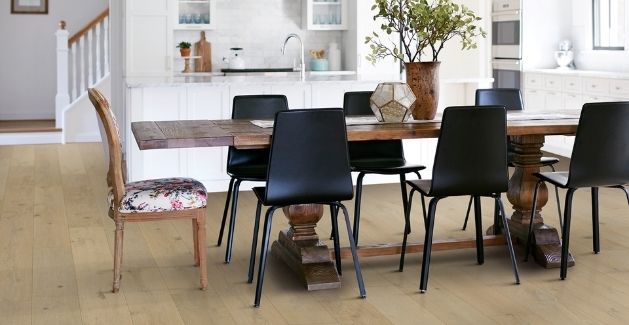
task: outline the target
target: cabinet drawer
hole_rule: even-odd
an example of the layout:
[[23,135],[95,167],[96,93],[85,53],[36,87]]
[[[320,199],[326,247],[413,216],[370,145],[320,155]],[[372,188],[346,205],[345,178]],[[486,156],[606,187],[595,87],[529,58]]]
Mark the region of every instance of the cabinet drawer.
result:
[[610,94],[617,96],[620,96],[625,98],[629,98],[629,80],[616,79],[612,79],[610,83]]
[[538,90],[532,89],[526,89],[524,96],[524,109],[528,111],[535,110],[545,110],[545,91]]
[[584,103],[603,102],[607,102],[614,101],[614,99],[606,96],[588,95],[584,95],[583,97],[583,101]]
[[563,77],[563,90],[569,92],[581,92],[582,88],[582,82],[580,78],[578,77]]
[[544,109],[547,110],[558,110],[563,109],[564,105],[563,104],[563,97],[561,93],[559,92],[552,91],[548,91],[545,95],[545,105]]
[[569,93],[564,93],[563,96],[564,109],[579,109],[583,106],[583,102],[581,94]]
[[545,88],[549,90],[556,90],[560,91],[562,88],[562,78],[561,76],[553,75],[546,75],[544,78],[545,83]]
[[596,94],[607,95],[609,92],[609,79],[591,78],[585,78],[583,81],[583,92],[590,94]]
[[527,88],[532,88],[543,89],[544,87],[543,80],[543,75],[537,74],[532,74],[528,73],[526,74],[525,75],[525,84]]

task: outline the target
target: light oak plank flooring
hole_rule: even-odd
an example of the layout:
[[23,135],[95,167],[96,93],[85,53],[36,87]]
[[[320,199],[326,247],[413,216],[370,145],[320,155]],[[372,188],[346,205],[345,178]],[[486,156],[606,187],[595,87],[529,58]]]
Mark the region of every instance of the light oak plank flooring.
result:
[[[198,275],[193,263],[191,224],[189,220],[126,224],[121,293],[111,294],[114,225],[107,216],[105,162],[100,143],[59,145],[0,146],[0,324],[404,324],[626,324],[629,319],[629,207],[621,190],[601,189],[601,254],[592,254],[589,191],[578,191],[575,197],[571,249],[578,265],[569,269],[567,281],[559,281],[559,269],[542,269],[532,262],[522,263],[522,248],[518,246],[522,284],[515,286],[506,247],[487,247],[484,266],[475,264],[475,249],[433,252],[428,294],[418,294],[421,253],[408,255],[404,273],[397,272],[398,256],[363,258],[362,263],[367,292],[367,299],[359,299],[351,260],[343,260],[344,275],[341,289],[308,292],[286,266],[274,258],[269,259],[261,309],[252,308],[255,286],[245,283],[255,204],[251,192],[241,193],[232,264],[223,264],[224,247],[215,247],[225,193],[214,193],[209,196],[207,232],[209,286],[207,291],[197,290]],[[363,216],[360,243],[398,242],[402,238],[403,223],[398,184],[366,186],[363,196]],[[473,237],[473,222],[467,231],[461,231],[467,200],[463,197],[443,200],[438,207],[435,239]],[[423,241],[423,233],[418,202],[415,201],[411,241]],[[547,222],[557,225],[555,202],[551,195],[545,214]],[[330,223],[327,212],[317,228],[323,240],[328,242]],[[491,201],[484,200],[484,228],[492,221]],[[287,225],[286,218],[274,217],[273,236]],[[342,244],[347,245],[345,232],[341,230]],[[354,203],[348,202],[351,214]],[[568,167],[564,160],[560,169]]]

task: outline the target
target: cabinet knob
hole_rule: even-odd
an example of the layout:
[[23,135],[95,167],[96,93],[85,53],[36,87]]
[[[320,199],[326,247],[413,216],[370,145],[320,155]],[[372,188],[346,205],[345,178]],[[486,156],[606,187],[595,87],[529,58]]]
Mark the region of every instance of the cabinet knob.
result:
[[570,86],[573,86],[575,84],[573,83],[569,83]]
[[591,88],[596,88],[596,85],[591,85]]
[[619,90],[622,89],[618,86],[614,87],[617,89],[615,90]]

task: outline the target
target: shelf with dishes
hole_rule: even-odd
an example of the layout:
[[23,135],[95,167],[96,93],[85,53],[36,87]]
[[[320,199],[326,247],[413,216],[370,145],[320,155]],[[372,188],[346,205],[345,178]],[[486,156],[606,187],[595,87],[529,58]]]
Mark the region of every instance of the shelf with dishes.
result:
[[215,4],[216,0],[179,0],[177,2],[174,26],[174,30],[206,30],[215,28],[214,14],[215,12]]
[[343,30],[347,29],[348,11],[347,9],[348,5],[348,0],[304,0],[304,3],[302,7],[302,20],[304,29],[313,30]]

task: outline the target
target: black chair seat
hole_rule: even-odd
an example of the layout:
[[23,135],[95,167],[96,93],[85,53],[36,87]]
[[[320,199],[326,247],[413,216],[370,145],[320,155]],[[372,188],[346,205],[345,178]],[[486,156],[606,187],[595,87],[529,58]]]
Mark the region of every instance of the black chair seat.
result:
[[411,173],[419,171],[425,169],[426,167],[422,165],[408,165],[403,161],[379,160],[351,160],[351,165],[352,171],[357,172],[391,175]]
[[[540,162],[541,165],[545,167],[548,166],[552,166],[560,161],[558,158],[552,157],[541,157]],[[508,166],[511,167],[515,167],[512,156],[513,156],[513,153],[509,153],[508,162]]]
[[231,168],[227,172],[229,176],[243,180],[252,181],[265,181],[266,177],[267,165],[265,164],[262,165],[258,164],[254,164],[248,165],[235,166]]
[[568,178],[569,174],[568,172],[543,172],[541,173],[534,173],[533,175],[545,181],[547,181],[558,187],[565,188],[568,182]]
[[424,180],[417,180],[407,181],[407,184],[411,186],[414,189],[418,191],[424,195],[428,195],[430,192],[432,180],[428,179]]

